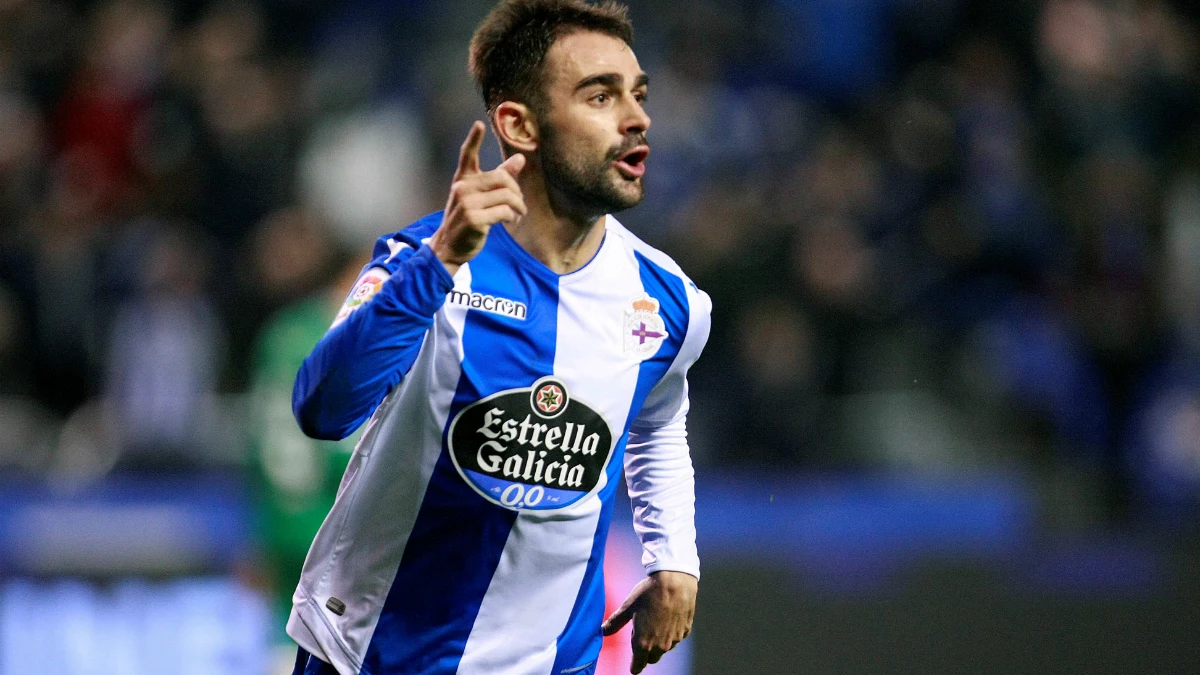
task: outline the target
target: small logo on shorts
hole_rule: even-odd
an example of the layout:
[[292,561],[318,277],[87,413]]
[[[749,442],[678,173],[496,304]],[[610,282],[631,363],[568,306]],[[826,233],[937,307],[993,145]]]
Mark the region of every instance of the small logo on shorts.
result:
[[330,597],[326,603],[326,608],[333,613],[339,616],[343,616],[346,609],[345,603],[336,597]]

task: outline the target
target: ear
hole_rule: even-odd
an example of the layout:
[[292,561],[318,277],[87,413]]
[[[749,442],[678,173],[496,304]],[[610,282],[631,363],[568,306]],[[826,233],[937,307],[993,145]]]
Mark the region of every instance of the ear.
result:
[[532,111],[527,105],[511,101],[505,101],[498,106],[493,115],[493,130],[502,145],[524,153],[532,152],[537,149],[539,141],[536,123]]

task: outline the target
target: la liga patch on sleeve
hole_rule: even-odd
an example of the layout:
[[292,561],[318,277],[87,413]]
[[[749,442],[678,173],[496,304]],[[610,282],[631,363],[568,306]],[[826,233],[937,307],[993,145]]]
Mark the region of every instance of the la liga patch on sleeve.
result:
[[381,289],[383,284],[389,277],[387,270],[380,268],[372,268],[363,274],[357,281],[338,313],[331,327],[335,327],[344,321],[356,310],[371,300]]

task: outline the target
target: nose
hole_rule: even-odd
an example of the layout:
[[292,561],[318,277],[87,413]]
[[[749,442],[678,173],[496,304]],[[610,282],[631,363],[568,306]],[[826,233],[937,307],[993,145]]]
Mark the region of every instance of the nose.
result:
[[620,130],[622,135],[637,134],[643,134],[651,127],[651,119],[640,102],[631,96],[628,99],[629,103],[626,107],[626,112],[623,117]]

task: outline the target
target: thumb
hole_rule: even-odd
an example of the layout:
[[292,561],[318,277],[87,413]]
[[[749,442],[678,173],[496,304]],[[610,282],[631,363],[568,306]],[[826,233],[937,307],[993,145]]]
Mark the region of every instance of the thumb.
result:
[[518,176],[526,164],[526,159],[525,154],[517,153],[505,160],[498,168],[508,171],[513,178],[519,177]]
[[616,633],[626,624],[630,621],[634,613],[632,607],[624,607],[609,617],[602,625],[602,634],[607,637]]
[[602,625],[602,631],[604,636],[609,636],[617,632],[627,623],[632,619],[637,605],[637,601],[640,596],[640,589],[636,588],[624,602]]

